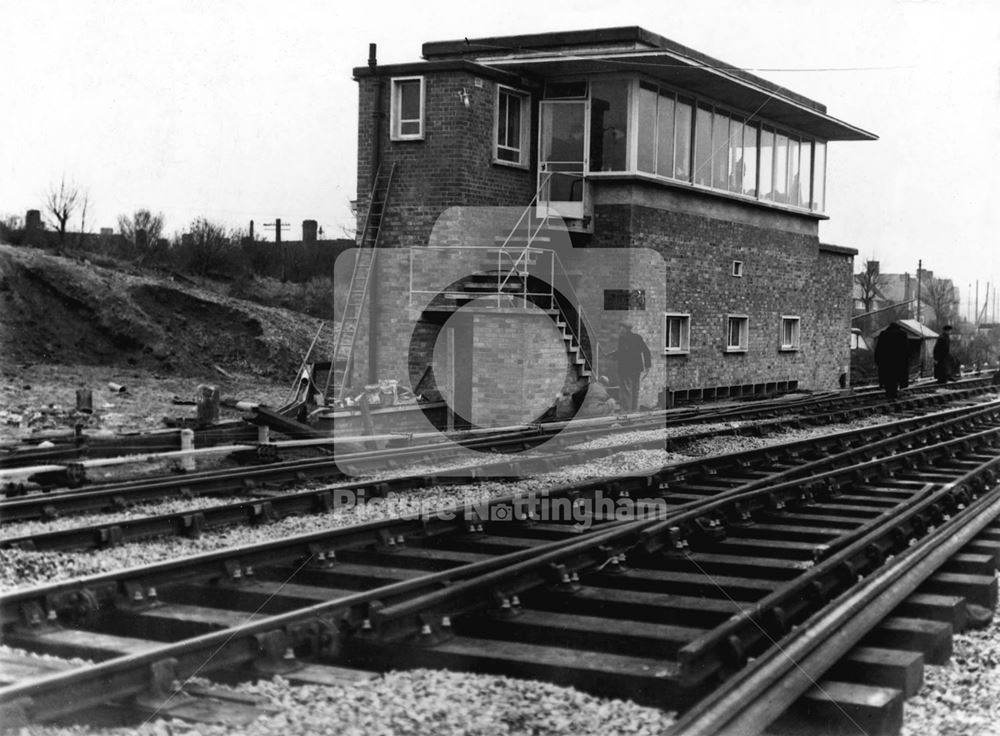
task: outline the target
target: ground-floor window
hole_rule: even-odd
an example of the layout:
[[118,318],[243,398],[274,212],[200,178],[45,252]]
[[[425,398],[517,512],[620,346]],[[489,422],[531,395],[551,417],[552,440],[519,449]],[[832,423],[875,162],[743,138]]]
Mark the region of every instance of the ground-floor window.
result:
[[664,318],[664,354],[685,354],[689,352],[690,346],[690,315],[677,313],[665,313]]
[[780,349],[783,351],[794,351],[799,349],[800,345],[800,318],[797,316],[790,316],[786,315],[781,317],[781,328]]
[[748,326],[749,320],[746,315],[729,315],[727,319],[727,335],[726,352],[746,352],[748,345]]

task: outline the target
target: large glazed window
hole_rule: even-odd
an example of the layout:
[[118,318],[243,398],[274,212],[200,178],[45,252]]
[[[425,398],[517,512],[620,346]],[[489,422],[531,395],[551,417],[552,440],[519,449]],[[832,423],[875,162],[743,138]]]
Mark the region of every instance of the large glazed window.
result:
[[824,207],[826,160],[826,143],[752,118],[750,114],[715,106],[711,100],[690,98],[651,79],[628,80],[599,78],[584,82],[547,83],[545,96],[553,102],[586,94],[586,107],[589,157],[584,168],[585,174],[618,173],[641,174],[695,185],[720,192],[797,209],[822,212]]
[[423,77],[410,77],[406,78],[393,78],[391,84],[391,138],[395,140],[422,139],[424,135],[424,99],[425,93]]
[[629,89],[631,85],[630,80],[601,80],[591,82],[590,90],[590,171],[629,171],[628,115],[629,111]]

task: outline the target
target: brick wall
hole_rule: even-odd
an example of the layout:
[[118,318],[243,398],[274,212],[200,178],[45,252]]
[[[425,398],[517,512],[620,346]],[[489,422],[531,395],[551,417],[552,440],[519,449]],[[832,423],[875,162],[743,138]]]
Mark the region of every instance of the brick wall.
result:
[[[528,156],[532,168],[524,169],[492,163],[497,82],[465,71],[454,70],[425,73],[425,93],[424,138],[420,140],[390,141],[390,78],[363,77],[359,79],[358,188],[359,212],[364,213],[370,191],[374,134],[373,115],[380,95],[383,118],[380,127],[380,147],[383,168],[397,163],[396,176],[383,226],[383,246],[398,247],[426,244],[436,220],[446,209],[456,206],[526,206],[535,192],[534,151]],[[463,89],[470,95],[470,105],[466,107],[459,96]],[[533,131],[537,118],[536,109],[529,124]]]
[[[665,279],[661,287],[633,261],[633,266],[606,264],[601,271],[604,283],[599,288],[647,288],[646,311],[597,311],[602,341],[614,334],[614,324],[624,315],[645,338],[655,356],[651,385],[644,385],[641,400],[645,403],[662,388],[681,389],[793,380],[806,389],[833,389],[849,360],[848,340],[853,260],[852,255],[822,250],[812,221],[796,222],[793,214],[775,213],[771,223],[758,211],[741,218],[739,208],[706,209],[693,194],[686,212],[682,196],[670,195],[669,209],[652,206],[656,200],[638,193],[630,198],[643,204],[597,204],[595,212],[594,248],[650,248],[662,257]],[[662,312],[690,313],[690,354],[665,356]],[[749,316],[748,350],[744,353],[726,353],[727,316],[732,313]],[[800,317],[800,350],[779,351],[781,316]],[[743,261],[743,277],[732,277],[732,261]]]
[[473,315],[472,350],[472,422],[480,426],[495,426],[532,421],[540,416],[564,387],[570,367],[561,334],[547,315],[539,311],[519,312],[497,309],[496,313],[481,312]]

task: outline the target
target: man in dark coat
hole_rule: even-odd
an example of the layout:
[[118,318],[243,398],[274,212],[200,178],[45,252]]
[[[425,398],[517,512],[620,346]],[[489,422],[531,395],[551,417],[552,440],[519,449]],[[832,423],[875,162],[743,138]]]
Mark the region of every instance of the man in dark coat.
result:
[[619,335],[618,348],[615,354],[617,361],[620,390],[620,400],[624,411],[634,411],[638,409],[639,390],[641,377],[647,373],[652,363],[650,350],[641,336],[632,332],[630,324],[622,322]]
[[933,357],[935,365],[934,370],[934,376],[938,383],[943,384],[952,379],[952,359],[950,353],[950,334],[953,328],[949,325],[945,325],[933,348]]
[[880,383],[885,389],[886,397],[891,400],[895,399],[899,388],[908,386],[909,375],[908,338],[899,324],[892,322],[878,337],[874,354],[874,358],[878,371]]

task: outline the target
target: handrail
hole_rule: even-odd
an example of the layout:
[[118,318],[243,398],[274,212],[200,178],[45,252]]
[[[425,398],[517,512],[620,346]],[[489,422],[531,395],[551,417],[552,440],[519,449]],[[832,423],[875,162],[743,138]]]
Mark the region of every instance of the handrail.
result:
[[[582,352],[584,349],[581,326],[586,329],[594,354],[587,357],[591,363],[595,376],[595,380],[599,380],[599,343],[596,331],[586,315],[582,301],[574,288],[564,265],[556,252],[552,251],[554,262],[558,264],[559,270],[564,277],[565,285],[568,292],[568,296],[574,304],[577,314],[577,329],[574,335]],[[555,273],[553,269],[553,281]]]
[[500,247],[500,251],[504,252],[511,240],[515,235],[527,216],[528,218],[528,236],[524,247],[505,278],[501,282],[498,277],[498,294],[505,287],[523,258],[527,260],[528,250],[535,239],[548,222],[548,213],[540,221],[535,231],[531,233],[530,216],[532,209],[536,207],[542,190],[550,182],[554,172],[547,172],[539,184],[527,206],[523,210],[519,218]]
[[[550,253],[553,260],[552,264],[550,284],[553,307],[565,312],[556,297],[557,290],[554,283],[556,273],[555,264],[558,263],[560,272],[571,295],[571,302],[577,317],[575,330],[571,319],[567,315],[567,324],[576,342],[595,375],[599,378],[599,366],[597,360],[599,349],[596,333],[586,316],[582,302],[573,287],[566,270],[555,250],[532,248],[532,244],[549,222],[548,212],[540,219],[536,228],[532,231],[529,217],[525,247],[521,251],[504,278],[500,278],[500,260],[498,255],[497,300],[523,260],[527,262],[529,254],[533,251]],[[555,173],[563,175],[574,176],[572,172],[547,172],[531,199],[500,248],[501,253],[505,250],[538,201],[543,188],[548,184]],[[587,330],[589,341],[597,350],[590,350],[585,347],[582,339],[583,327]],[[524,289],[527,294],[527,284],[525,280]]]

